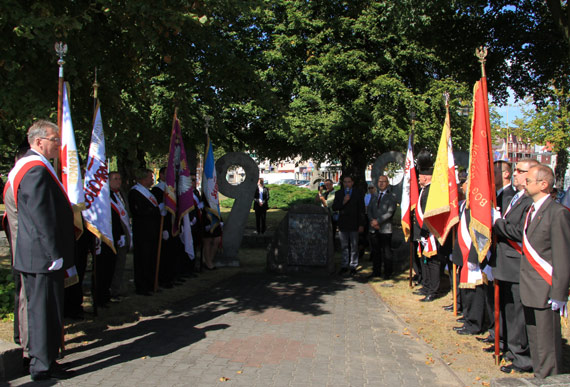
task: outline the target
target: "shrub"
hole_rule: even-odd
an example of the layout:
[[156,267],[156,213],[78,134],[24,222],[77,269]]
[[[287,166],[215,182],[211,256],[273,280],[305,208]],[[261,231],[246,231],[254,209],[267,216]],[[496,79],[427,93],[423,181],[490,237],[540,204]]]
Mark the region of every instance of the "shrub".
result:
[[9,318],[13,318],[14,304],[14,295],[15,287],[12,275],[11,269],[1,268],[0,271],[0,319]]
[[[307,204],[315,203],[316,190],[311,190],[287,184],[277,185],[270,184],[266,186],[270,190],[269,208],[288,210],[292,205],[301,204]],[[221,201],[220,204],[222,207],[231,208],[233,205],[234,199],[228,198]]]

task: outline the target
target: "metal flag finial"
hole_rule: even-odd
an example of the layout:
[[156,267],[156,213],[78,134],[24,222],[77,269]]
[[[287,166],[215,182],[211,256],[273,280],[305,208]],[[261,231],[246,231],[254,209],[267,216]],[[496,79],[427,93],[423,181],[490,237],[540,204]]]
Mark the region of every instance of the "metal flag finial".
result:
[[481,63],[482,75],[484,77],[486,76],[485,69],[486,58],[488,53],[488,49],[483,46],[479,46],[481,47],[477,48],[475,54],[478,58],[480,63]]
[[58,64],[61,68],[65,63],[63,59],[63,57],[67,54],[68,48],[67,44],[64,43],[60,41],[61,42],[56,42],[54,47],[56,52],[59,57]]
[[98,89],[100,85],[97,80],[97,67],[95,67],[94,72],[94,83],[92,84],[93,90],[93,98],[96,99],[98,98]]
[[443,96],[445,103],[446,108],[450,107],[449,106],[449,103],[450,95],[448,91],[445,91],[443,94]]

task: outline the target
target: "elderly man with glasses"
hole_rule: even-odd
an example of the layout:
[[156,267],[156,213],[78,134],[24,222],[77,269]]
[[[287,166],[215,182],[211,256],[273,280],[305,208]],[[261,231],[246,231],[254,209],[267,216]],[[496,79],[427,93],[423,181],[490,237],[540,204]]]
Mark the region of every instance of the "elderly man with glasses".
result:
[[31,378],[35,381],[53,378],[64,379],[71,377],[71,373],[62,369],[56,362],[62,340],[64,283],[65,270],[73,265],[75,240],[72,207],[54,169],[48,160],[59,157],[60,147],[59,127],[48,121],[41,120],[34,123],[28,130],[28,141],[31,148],[16,164],[9,177],[16,203],[18,216],[18,228],[14,262],[14,268],[20,272],[27,299],[30,367]]

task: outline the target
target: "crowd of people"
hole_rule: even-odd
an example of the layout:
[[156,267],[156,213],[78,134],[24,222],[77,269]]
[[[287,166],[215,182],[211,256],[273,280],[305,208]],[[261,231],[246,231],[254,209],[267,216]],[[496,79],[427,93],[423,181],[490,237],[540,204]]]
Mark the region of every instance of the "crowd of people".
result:
[[[83,297],[83,282],[90,254],[92,258],[92,295],[94,308],[106,307],[108,303],[120,303],[127,294],[125,271],[127,254],[132,248],[135,292],[143,296],[152,296],[158,288],[169,288],[184,283],[185,279],[198,274],[202,269],[215,270],[214,259],[221,241],[223,222],[212,219],[213,210],[198,189],[196,174],[191,175],[194,206],[188,215],[192,238],[191,249],[184,245],[179,234],[172,235],[174,217],[165,209],[164,198],[166,169],[162,168],[159,173],[158,183],[153,186],[155,176],[151,170],[143,169],[136,171],[136,183],[124,196],[122,176],[117,170],[108,174],[110,192],[113,247],[101,242],[86,226],[80,234],[74,224],[74,210],[50,160],[59,157],[61,140],[58,126],[49,121],[39,120],[28,129],[28,146],[19,151],[3,192],[3,198],[6,209],[3,225],[11,248],[13,276],[16,285],[15,304],[14,341],[24,349],[24,370],[29,372],[33,381],[49,379],[67,379],[74,374],[56,361],[62,347],[63,318],[80,319],[84,318]],[[268,195],[267,191],[260,196],[265,198],[265,208]],[[262,226],[265,231],[264,218]]]
[[[83,318],[83,283],[89,253],[93,258],[93,299],[95,307],[104,307],[111,302],[121,302],[126,293],[125,268],[127,253],[133,248],[135,294],[150,296],[160,287],[170,289],[202,269],[215,270],[214,260],[221,240],[223,222],[210,216],[214,211],[198,189],[196,175],[191,175],[194,206],[188,217],[193,243],[191,252],[177,233],[173,235],[174,216],[165,208],[166,168],[160,169],[157,185],[150,169],[136,171],[136,183],[124,197],[121,173],[111,171],[108,176],[111,201],[113,248],[101,242],[86,228],[77,239],[72,207],[50,159],[58,158],[60,148],[59,127],[51,122],[39,120],[28,129],[29,149],[21,148],[2,194],[7,211],[3,224],[11,247],[14,278],[16,285],[14,339],[23,347],[25,365],[34,381],[55,378],[68,378],[73,374],[56,362],[61,348],[64,317]],[[492,344],[498,334],[503,357],[512,362],[500,368],[505,373],[533,373],[540,378],[561,373],[562,361],[560,316],[566,316],[570,273],[570,211],[553,196],[554,176],[552,170],[533,159],[520,159],[514,167],[503,161],[495,162],[495,174],[497,205],[493,215],[493,233],[497,242],[483,261],[465,246],[463,236],[470,217],[465,201],[467,176],[462,172],[459,185],[461,218],[455,242],[451,236],[441,246],[423,221],[434,165],[427,151],[417,155],[417,172],[420,191],[415,211],[413,230],[415,281],[420,302],[431,302],[444,295],[441,278],[445,267],[455,263],[459,270],[449,270],[451,283],[459,283],[459,307],[462,325],[453,329],[460,335],[488,335],[477,339]],[[336,191],[330,178],[324,181],[316,198],[317,202],[329,210],[334,229],[338,231],[342,259],[339,274],[348,276],[357,274],[364,244],[369,246],[372,263],[371,278],[389,278],[394,274],[392,245],[393,219],[397,205],[387,177],[381,174],[365,193],[355,186],[353,176],[343,175],[341,189]],[[253,196],[257,233],[265,234],[269,192],[260,178]],[[494,305],[494,286],[499,288],[499,305]],[[494,309],[500,310],[499,326],[495,326]],[[486,351],[495,352],[492,345]]]

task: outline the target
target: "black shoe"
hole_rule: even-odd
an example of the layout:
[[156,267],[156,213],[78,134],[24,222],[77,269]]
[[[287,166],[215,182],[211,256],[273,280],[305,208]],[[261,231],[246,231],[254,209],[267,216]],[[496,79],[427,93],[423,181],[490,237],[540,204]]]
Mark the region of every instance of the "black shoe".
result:
[[525,370],[514,365],[515,364],[511,364],[509,365],[500,367],[500,371],[501,371],[508,374],[519,373],[528,373],[532,372],[529,370]]
[[451,328],[455,331],[461,330],[466,328],[465,327],[464,325],[463,325],[461,326]]
[[477,337],[476,339],[481,342],[490,344],[493,343],[494,343],[494,339],[489,336],[485,337]]
[[356,268],[351,268],[350,271],[350,275],[352,276],[356,275],[357,271]]
[[465,323],[466,321],[467,320],[463,317],[459,317],[461,318],[456,319],[456,322],[461,323]]
[[419,300],[421,302],[430,302],[434,301],[437,297],[434,295],[426,295],[424,298]]
[[463,327],[462,329],[457,329],[456,331],[454,327],[454,331],[455,330],[457,334],[462,335],[475,335],[479,333],[469,331],[469,330]]
[[485,352],[490,353],[494,353],[495,351],[495,347],[496,346],[492,345],[491,346],[483,348],[482,350]]
[[428,293],[424,290],[421,289],[413,292],[412,293],[412,294],[420,296],[426,296],[427,294]]
[[53,380],[64,380],[72,378],[76,375],[75,371],[60,369],[54,369],[54,370],[47,372],[36,373],[32,373],[31,376],[32,381]]
[[136,291],[136,294],[139,295],[147,296],[151,296],[153,294],[149,291]]

